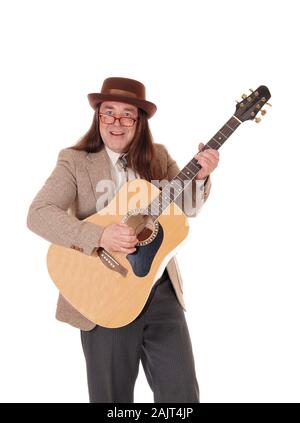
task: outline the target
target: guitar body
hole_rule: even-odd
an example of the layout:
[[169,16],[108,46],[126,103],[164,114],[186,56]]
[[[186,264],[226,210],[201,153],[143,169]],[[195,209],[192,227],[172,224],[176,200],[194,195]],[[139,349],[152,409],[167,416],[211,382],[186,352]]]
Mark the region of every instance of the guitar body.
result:
[[[145,180],[137,179],[124,184],[111,202],[104,209],[84,220],[98,225],[105,226],[123,221],[135,229],[140,242],[135,253],[129,254],[115,252],[107,252],[112,257],[102,257],[95,251],[93,255],[89,256],[73,249],[52,244],[49,249],[47,257],[48,272],[61,293],[74,308],[91,321],[103,327],[112,328],[125,326],[134,320],[141,312],[149,296],[152,286],[161,275],[167,264],[175,253],[175,249],[186,238],[189,229],[186,216],[175,203],[171,203],[159,217],[154,224],[150,221],[141,231],[141,214],[138,209],[146,209],[161,191],[155,186]],[[116,271],[114,266],[115,260],[126,273]]]

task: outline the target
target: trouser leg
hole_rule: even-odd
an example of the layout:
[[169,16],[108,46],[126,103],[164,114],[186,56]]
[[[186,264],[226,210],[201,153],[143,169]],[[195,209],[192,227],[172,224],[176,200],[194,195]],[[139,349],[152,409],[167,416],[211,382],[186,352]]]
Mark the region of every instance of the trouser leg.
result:
[[105,402],[114,403],[132,403],[135,383],[138,373],[142,333],[142,328],[140,320],[138,320],[124,327],[115,329],[110,329],[97,326],[91,331],[81,331],[81,337],[83,349],[86,361],[88,385],[90,402],[95,403],[101,403]]
[[138,373],[141,348],[143,337],[143,317],[146,311],[151,304],[157,286],[167,277],[167,273],[164,273],[154,286],[144,307],[140,315],[130,324],[120,328],[112,329],[102,327],[97,325],[92,331],[81,331],[81,339],[86,362],[88,385],[90,402],[133,403],[134,386]]
[[154,393],[154,402],[199,402],[199,390],[195,370],[193,354],[191,342],[185,318],[184,313],[176,298],[171,282],[167,281],[158,286],[156,293],[151,304],[144,317],[144,334],[141,355],[141,359],[148,382]]

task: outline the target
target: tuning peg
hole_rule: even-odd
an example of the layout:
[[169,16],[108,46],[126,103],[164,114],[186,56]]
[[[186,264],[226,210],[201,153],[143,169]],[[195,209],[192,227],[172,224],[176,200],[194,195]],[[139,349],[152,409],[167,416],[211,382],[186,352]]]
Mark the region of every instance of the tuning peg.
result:
[[241,98],[242,96],[242,99],[246,99],[247,97],[247,95],[246,94],[242,94]]
[[254,90],[250,88],[249,90],[252,94],[254,91]]
[[261,115],[263,116],[268,112],[266,110],[261,110]]
[[268,105],[270,107],[272,107],[272,104],[268,103],[265,104]]
[[261,122],[261,118],[257,117],[256,116],[255,121],[256,123],[260,123]]

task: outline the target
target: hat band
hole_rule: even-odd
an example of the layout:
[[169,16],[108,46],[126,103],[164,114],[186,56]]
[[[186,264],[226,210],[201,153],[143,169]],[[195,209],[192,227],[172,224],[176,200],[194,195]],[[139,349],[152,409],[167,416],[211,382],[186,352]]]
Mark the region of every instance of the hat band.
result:
[[108,94],[114,94],[125,95],[125,96],[137,98],[137,95],[136,94],[125,90],[117,89],[109,89],[107,93]]

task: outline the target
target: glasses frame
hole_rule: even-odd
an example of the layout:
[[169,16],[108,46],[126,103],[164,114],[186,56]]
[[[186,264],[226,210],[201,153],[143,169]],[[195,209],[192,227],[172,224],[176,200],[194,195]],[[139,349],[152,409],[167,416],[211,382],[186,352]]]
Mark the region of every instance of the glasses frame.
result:
[[[107,115],[104,113],[99,113],[99,115],[101,122],[109,125],[113,125],[117,119],[118,120],[119,120],[120,125],[124,127],[133,127],[135,124],[139,119],[137,116],[137,118],[127,117],[123,116],[119,117],[111,115]],[[121,120],[123,119],[130,119],[134,121],[132,125],[122,125]],[[114,119],[113,122],[109,123],[103,122],[102,117],[103,116],[105,116],[110,117]]]

